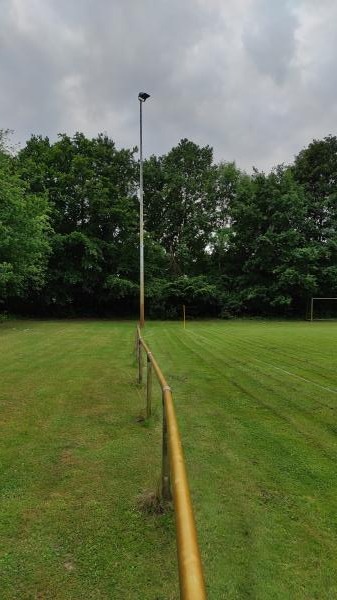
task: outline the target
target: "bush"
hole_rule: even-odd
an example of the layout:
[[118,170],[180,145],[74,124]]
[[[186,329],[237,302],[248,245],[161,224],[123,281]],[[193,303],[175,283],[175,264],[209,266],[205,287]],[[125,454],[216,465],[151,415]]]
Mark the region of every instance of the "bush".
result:
[[146,296],[149,315],[152,317],[178,319],[182,311],[182,305],[189,307],[193,306],[193,310],[194,316],[216,316],[219,306],[219,292],[217,286],[208,282],[206,276],[196,276],[194,277],[182,276],[170,281],[158,279],[156,279],[149,283],[146,290]]

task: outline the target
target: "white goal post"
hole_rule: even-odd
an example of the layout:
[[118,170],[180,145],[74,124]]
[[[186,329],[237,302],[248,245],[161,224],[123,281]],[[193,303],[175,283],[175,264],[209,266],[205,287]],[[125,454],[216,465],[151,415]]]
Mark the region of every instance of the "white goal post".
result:
[[314,302],[317,301],[336,301],[337,303],[337,297],[313,297],[311,298],[310,311],[310,321],[317,320],[329,320],[333,318],[337,318],[337,305],[336,308],[336,317],[314,317]]

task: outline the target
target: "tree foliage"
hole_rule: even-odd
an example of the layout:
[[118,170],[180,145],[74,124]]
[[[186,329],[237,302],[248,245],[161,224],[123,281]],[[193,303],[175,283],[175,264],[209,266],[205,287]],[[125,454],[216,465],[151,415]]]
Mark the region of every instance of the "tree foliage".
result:
[[30,194],[17,172],[14,164],[3,145],[0,154],[0,299],[2,303],[10,297],[27,295],[34,289],[41,288],[45,280],[46,265],[50,247],[49,209],[46,197],[42,195]]
[[54,230],[53,251],[50,262],[48,282],[40,301],[49,303],[55,307],[76,310],[90,306],[92,310],[109,302],[112,294],[107,281],[113,275],[117,277],[135,277],[138,267],[138,222],[135,177],[136,173],[133,151],[116,149],[115,144],[106,136],[101,135],[93,139],[88,139],[80,132],[72,137],[61,135],[56,143],[50,144],[49,140],[33,136],[18,157],[22,175],[32,190],[47,193],[51,207],[51,217]]
[[[304,314],[305,305],[311,295],[336,295],[337,288],[337,137],[330,136],[322,140],[315,140],[297,156],[293,165],[277,167],[267,174],[255,170],[251,176],[239,170],[234,163],[214,163],[212,147],[201,147],[185,138],[164,156],[152,156],[145,161],[144,168],[146,310],[149,316],[179,317],[183,303],[193,315],[282,314]],[[53,143],[47,138],[34,135],[17,155],[10,148],[7,131],[0,134],[0,297],[10,307],[47,314],[136,314],[139,294],[139,236],[138,165],[134,150],[118,149],[106,134],[89,139],[80,132],[71,137],[63,134]]]
[[279,311],[291,305],[316,289],[314,248],[306,237],[306,224],[308,208],[303,190],[294,180],[290,170],[280,167],[268,175],[255,172],[252,178],[246,177],[242,179],[236,195],[230,206],[232,220],[227,258],[229,262],[228,270],[232,269],[232,277],[235,282],[234,288],[239,291],[245,309],[254,312],[267,312],[275,309]]
[[213,163],[213,150],[208,146],[202,148],[184,138],[178,146],[174,148],[166,155],[160,158],[152,157],[145,164],[146,227],[154,234],[155,238],[165,250],[169,259],[171,274],[175,276],[190,273],[199,274],[205,266],[206,250],[216,225],[218,200],[221,194],[217,167]]
[[337,137],[329,136],[322,140],[315,140],[305,149],[300,152],[293,167],[294,176],[304,189],[307,206],[306,236],[311,245],[317,269],[317,287],[322,295],[331,295],[337,288],[337,166]]

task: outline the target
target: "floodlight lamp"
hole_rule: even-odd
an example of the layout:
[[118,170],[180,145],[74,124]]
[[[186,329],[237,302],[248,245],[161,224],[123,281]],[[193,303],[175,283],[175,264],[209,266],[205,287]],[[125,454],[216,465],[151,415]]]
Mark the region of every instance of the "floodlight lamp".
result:
[[138,96],[138,99],[143,102],[144,102],[151,96],[148,93],[144,92],[140,92]]

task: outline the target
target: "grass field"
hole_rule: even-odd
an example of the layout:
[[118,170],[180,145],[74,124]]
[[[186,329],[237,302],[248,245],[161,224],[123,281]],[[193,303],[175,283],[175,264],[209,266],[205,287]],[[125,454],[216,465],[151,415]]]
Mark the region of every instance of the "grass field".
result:
[[[173,516],[169,515],[145,516],[136,509],[136,496],[142,489],[155,487],[160,463],[160,412],[159,389],[155,415],[149,427],[136,421],[143,402],[143,392],[135,383],[136,367],[132,352],[135,326],[132,322],[55,322],[15,321],[0,326],[0,422],[1,495],[0,538],[1,599],[117,599],[174,600],[178,599]],[[251,321],[189,322],[186,331],[178,323],[148,323],[143,333],[173,389],[186,457],[210,599],[337,599],[337,417],[337,373],[336,368],[337,324]]]

